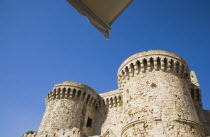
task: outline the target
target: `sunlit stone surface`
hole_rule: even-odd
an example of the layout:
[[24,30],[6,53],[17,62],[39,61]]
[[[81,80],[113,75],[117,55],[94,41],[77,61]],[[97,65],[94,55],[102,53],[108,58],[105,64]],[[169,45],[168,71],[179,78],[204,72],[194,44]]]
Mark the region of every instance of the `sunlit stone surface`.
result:
[[55,85],[53,90],[48,95],[46,99],[46,110],[38,132],[39,133],[26,135],[23,137],[110,137],[205,137],[210,136],[210,110],[203,110],[201,99],[201,91],[195,72],[189,70],[187,63],[179,56],[169,52],[155,50],[136,54],[130,57],[123,62],[118,71],[118,83],[119,89],[98,95],[93,89],[85,85],[73,82],[65,82]]

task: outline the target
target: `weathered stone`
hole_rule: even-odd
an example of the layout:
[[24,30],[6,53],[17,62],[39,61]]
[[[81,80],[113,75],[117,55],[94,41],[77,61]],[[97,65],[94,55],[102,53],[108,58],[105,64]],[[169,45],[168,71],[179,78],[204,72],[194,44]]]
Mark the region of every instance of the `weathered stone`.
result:
[[97,137],[167,137],[205,137],[210,136],[210,111],[203,110],[201,100],[201,89],[194,71],[190,72],[187,64],[182,58],[175,54],[164,51],[157,51],[155,50],[136,54],[130,57],[123,62],[118,71],[118,83],[119,89],[98,95],[93,89],[85,85],[73,82],[66,82],[55,85],[54,89],[48,95],[46,99],[46,110],[38,132],[37,134],[31,134],[23,136],[25,137],[84,137],[88,136]]

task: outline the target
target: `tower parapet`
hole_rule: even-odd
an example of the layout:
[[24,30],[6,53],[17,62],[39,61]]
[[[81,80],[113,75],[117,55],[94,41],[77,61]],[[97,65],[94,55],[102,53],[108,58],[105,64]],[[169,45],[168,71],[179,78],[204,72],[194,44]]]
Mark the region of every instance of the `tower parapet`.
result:
[[98,95],[94,90],[89,87],[85,85],[74,82],[70,82],[69,81],[59,84],[55,85],[53,90],[49,93],[46,99],[46,110],[42,121],[39,129],[38,136],[42,137],[43,136],[54,134],[55,130],[65,130],[75,128],[79,129],[81,133],[83,133],[87,136],[92,135],[93,129],[93,122],[95,110],[98,103]]
[[84,103],[93,107],[96,107],[97,103],[98,95],[93,89],[83,84],[81,84],[79,83],[66,81],[61,84],[56,84],[51,92],[49,92],[46,99],[46,103],[47,103],[54,100],[63,99],[72,99],[83,102]]
[[143,52],[135,54],[124,61],[118,70],[118,85],[120,86],[130,78],[140,73],[144,73],[154,71],[162,71],[166,72],[171,73],[178,76],[178,77],[183,78],[189,76],[189,69],[187,63],[179,56],[173,53],[165,51],[157,50],[150,50],[152,51],[144,52]]
[[113,91],[112,91],[105,93],[100,94],[101,98],[99,100],[99,107],[103,107],[105,106],[110,108],[114,107],[118,107],[121,106],[122,100],[122,92],[118,91],[120,90],[115,90]]

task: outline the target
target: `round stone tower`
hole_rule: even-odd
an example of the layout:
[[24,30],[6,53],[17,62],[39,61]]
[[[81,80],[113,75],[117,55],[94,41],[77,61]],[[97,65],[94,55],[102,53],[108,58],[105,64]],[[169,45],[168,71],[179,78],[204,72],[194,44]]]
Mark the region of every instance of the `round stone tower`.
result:
[[123,62],[118,71],[118,84],[119,88],[123,93],[123,105],[124,117],[122,133],[122,137],[149,136],[157,137],[161,136],[163,137],[172,136],[195,137],[203,137],[204,135],[203,129],[200,124],[193,102],[190,92],[189,83],[190,85],[190,74],[187,63],[179,56],[175,54],[164,51],[154,50],[152,51],[144,52],[136,54],[130,57]]
[[39,129],[38,134],[39,137],[52,136],[56,136],[56,132],[57,133],[62,130],[63,131],[68,131],[72,129],[76,129],[80,132],[74,134],[77,134],[82,137],[84,136],[88,136],[92,135],[93,131],[94,123],[93,118],[94,120],[95,108],[97,101],[98,96],[97,94],[94,90],[89,87],[85,85],[73,82],[63,82],[63,83],[55,85],[53,90],[49,93],[46,99],[46,110],[44,115]]

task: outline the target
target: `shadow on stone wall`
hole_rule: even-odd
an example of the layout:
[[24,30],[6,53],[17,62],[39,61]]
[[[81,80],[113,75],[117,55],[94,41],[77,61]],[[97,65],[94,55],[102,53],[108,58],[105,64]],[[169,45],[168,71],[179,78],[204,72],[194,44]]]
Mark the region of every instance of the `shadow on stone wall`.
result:
[[97,107],[96,110],[95,118],[94,127],[94,135],[101,135],[102,126],[107,118],[107,115],[109,111],[109,107],[106,105],[102,105],[104,106]]

